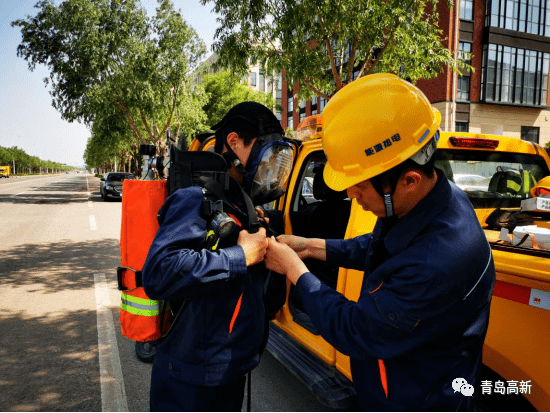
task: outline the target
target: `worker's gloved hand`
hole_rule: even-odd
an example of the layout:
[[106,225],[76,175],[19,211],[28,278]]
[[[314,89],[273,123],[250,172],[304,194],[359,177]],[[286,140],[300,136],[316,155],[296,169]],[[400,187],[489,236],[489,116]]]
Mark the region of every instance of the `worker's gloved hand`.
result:
[[512,232],[516,226],[523,226],[532,224],[533,220],[532,216],[526,213],[518,212],[520,211],[502,210],[499,207],[488,216],[486,220],[486,224],[491,228],[499,230],[505,228]]

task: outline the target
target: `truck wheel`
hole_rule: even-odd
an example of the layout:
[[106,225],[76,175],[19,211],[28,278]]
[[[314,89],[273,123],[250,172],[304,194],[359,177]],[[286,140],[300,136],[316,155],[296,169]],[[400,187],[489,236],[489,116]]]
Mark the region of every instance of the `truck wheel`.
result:
[[152,341],[148,342],[135,342],[135,351],[138,358],[141,362],[151,363],[153,362],[156,351],[155,347],[156,341]]

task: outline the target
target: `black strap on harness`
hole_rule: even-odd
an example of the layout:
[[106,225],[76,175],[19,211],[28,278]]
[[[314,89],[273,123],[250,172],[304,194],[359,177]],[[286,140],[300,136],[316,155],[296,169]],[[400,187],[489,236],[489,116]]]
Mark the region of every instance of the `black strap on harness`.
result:
[[129,267],[117,267],[117,276],[118,290],[123,291],[128,291],[129,289],[128,287],[124,286],[123,281],[123,275],[124,271],[128,270],[134,272],[135,276],[135,288],[141,287],[143,286],[142,281],[142,272]]
[[260,226],[257,213],[251,199],[238,184],[234,185],[238,190],[241,198],[241,202],[244,202],[246,213],[242,211],[231,202],[228,199],[223,189],[217,180],[212,180],[202,179],[201,184],[204,188],[218,199],[222,200],[223,202],[232,212],[247,219],[244,224],[249,233],[254,233],[259,230]]

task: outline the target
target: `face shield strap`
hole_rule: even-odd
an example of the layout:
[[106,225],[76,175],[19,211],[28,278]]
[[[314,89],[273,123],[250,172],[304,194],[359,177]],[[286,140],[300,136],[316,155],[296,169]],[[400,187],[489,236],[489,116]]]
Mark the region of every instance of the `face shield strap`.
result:
[[251,170],[257,166],[258,159],[260,156],[264,145],[260,139],[259,137],[255,142],[249,156],[246,168],[246,175],[247,177]]
[[222,153],[223,158],[225,159],[228,165],[228,167],[233,166],[238,171],[245,177],[249,174],[248,173],[240,160],[234,152],[233,152],[229,147],[227,152]]

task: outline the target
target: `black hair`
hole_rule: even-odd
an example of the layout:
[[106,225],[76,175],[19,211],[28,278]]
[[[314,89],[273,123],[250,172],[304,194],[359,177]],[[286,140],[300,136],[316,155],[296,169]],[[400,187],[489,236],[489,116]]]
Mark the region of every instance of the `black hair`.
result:
[[435,176],[435,151],[434,153],[427,163],[423,165],[417,163],[411,159],[408,159],[385,172],[381,174],[371,178],[371,184],[381,197],[384,193],[383,188],[384,183],[388,183],[391,188],[391,194],[395,191],[399,178],[405,173],[414,170],[419,170],[431,179]]
[[427,177],[431,179],[435,176],[435,157],[436,159],[435,152],[434,153],[427,163],[423,165],[417,163],[410,159],[408,159],[395,167],[401,169],[400,175],[406,172],[413,170],[419,170],[424,173]]
[[244,145],[246,146],[250,145],[253,139],[258,136],[257,127],[254,125],[241,118],[235,118],[228,121],[225,125],[221,127],[220,133],[223,137],[225,142],[229,133],[234,132],[238,134],[240,138],[244,140]]
[[246,147],[256,137],[276,133],[283,135],[284,132],[279,121],[270,109],[260,103],[254,102],[242,102],[233,107],[218,124],[211,128],[216,130],[216,140],[215,151],[220,154],[223,150],[223,146],[227,141],[227,135],[232,132],[236,132],[243,140]]

